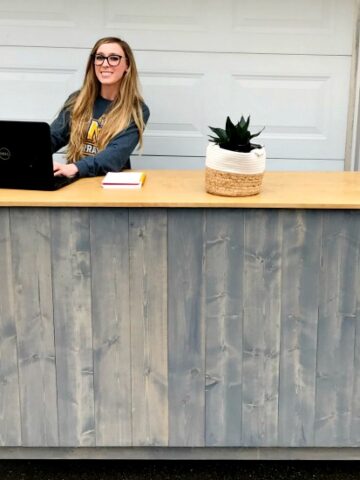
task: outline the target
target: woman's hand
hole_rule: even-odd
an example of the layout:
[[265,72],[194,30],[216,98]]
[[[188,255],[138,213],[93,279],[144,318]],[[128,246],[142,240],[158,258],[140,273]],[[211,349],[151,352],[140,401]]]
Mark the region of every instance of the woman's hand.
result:
[[64,176],[70,178],[74,176],[78,173],[78,169],[77,167],[74,163],[68,164],[61,164],[57,162],[54,162],[54,168],[53,166],[54,176]]

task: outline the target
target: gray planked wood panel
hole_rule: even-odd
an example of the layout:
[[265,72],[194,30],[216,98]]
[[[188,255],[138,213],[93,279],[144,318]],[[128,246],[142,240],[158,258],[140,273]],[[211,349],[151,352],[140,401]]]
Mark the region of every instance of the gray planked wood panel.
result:
[[169,446],[204,446],[205,442],[205,328],[204,319],[204,214],[204,210],[176,209],[168,209],[168,328],[169,402]]
[[49,209],[33,209],[18,208],[10,210],[10,221],[15,308],[16,329],[17,333],[22,440],[22,446],[58,446],[58,429],[55,358],[51,274],[50,225]]
[[58,406],[59,430],[59,438],[60,446],[95,446],[94,403],[92,328],[91,321],[91,282],[90,249],[89,216],[88,209],[70,209],[52,209],[51,214],[53,278],[54,319],[55,327]]
[[21,426],[18,369],[17,346],[17,336],[14,307],[13,275],[11,261],[11,244],[9,210],[8,208],[0,208],[0,270],[2,278],[0,292],[0,446],[21,446]]
[[[356,262],[357,268],[357,278],[355,279],[356,297],[356,312],[355,335],[354,367],[353,399],[352,400],[352,412],[350,436],[352,445],[360,445],[360,290],[359,286],[360,280],[360,246],[359,244],[356,251],[354,254],[354,262]],[[356,222],[360,222],[356,215]],[[360,243],[359,236],[358,239]]]
[[205,316],[206,334],[206,446],[232,446],[241,445],[242,397],[242,343],[243,313],[242,305],[244,282],[243,274],[244,266],[244,215],[243,210],[206,210],[205,249],[206,258],[205,267],[206,291],[206,312]]
[[132,399],[132,432],[133,446],[168,446],[168,401],[167,330],[167,213],[165,209],[130,209],[129,221],[130,283],[131,339],[131,363]]
[[131,380],[129,290],[129,254],[128,209],[91,209],[90,214],[91,276],[92,314],[94,369],[95,414],[96,446],[124,446],[132,444]]
[[353,389],[355,378],[359,376],[359,371],[354,371],[356,329],[358,308],[359,270],[359,243],[360,233],[359,222],[360,218],[358,212],[331,212],[324,212],[321,273],[320,282],[317,359],[316,406],[315,431],[315,442],[317,446],[351,445],[351,427],[353,403]]
[[11,446],[168,446],[183,447],[282,446],[287,447],[360,446],[360,319],[359,310],[360,212],[205,209],[131,209],[106,209],[61,209],[13,208],[0,210],[0,267],[4,279],[0,293],[0,444]]
[[281,281],[281,233],[279,215],[279,210],[247,210],[245,214],[245,222],[244,295],[242,303],[244,311],[243,342],[243,384],[242,407],[242,444],[246,446],[273,446],[277,444],[278,436],[278,395],[279,373],[280,335]]
[[319,281],[321,254],[322,224],[322,214],[317,211],[282,211],[281,215],[282,223],[282,287],[280,381],[279,390],[279,445],[296,446],[314,445],[315,395],[315,386]]
[[[360,297],[360,290],[358,287],[357,298],[357,310],[355,330],[355,341],[354,364],[354,382],[353,389],[352,412],[351,425],[350,436],[352,445],[360,445]],[[360,253],[358,250],[356,260],[359,268],[360,257]],[[358,277],[356,280],[357,284],[359,283]]]

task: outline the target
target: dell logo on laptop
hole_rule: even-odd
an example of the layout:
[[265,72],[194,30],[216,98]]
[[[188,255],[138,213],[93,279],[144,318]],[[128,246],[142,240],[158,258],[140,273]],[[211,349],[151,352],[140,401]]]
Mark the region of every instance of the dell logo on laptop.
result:
[[4,160],[5,161],[10,159],[11,155],[11,153],[9,149],[5,147],[1,147],[0,150],[0,160]]

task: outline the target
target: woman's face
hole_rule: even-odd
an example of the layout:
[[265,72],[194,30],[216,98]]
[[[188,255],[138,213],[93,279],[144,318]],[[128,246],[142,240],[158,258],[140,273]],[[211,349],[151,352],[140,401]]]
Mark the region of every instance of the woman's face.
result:
[[[128,67],[124,52],[121,46],[116,43],[105,43],[99,46],[95,54],[94,66],[96,77],[102,85],[114,86],[120,83],[123,76],[128,69]],[[102,57],[110,57],[105,59]]]

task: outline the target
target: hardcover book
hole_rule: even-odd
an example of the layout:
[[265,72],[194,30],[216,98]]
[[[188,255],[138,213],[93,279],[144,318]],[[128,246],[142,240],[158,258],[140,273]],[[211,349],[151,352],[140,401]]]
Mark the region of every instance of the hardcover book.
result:
[[145,177],[145,172],[108,172],[102,181],[102,187],[105,188],[133,189],[140,189],[144,183]]

